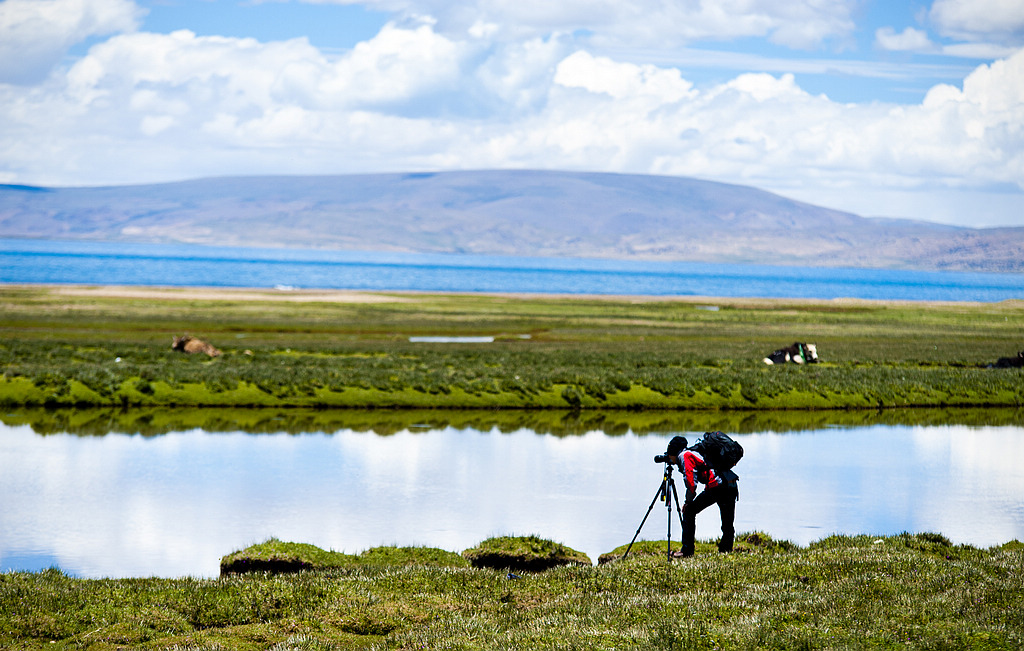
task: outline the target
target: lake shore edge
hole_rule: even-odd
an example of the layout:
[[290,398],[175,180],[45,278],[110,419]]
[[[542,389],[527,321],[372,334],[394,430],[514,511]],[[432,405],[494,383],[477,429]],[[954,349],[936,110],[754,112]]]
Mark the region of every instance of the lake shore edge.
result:
[[673,302],[713,307],[717,305],[866,305],[889,306],[954,306],[1003,305],[1024,307],[1024,299],[1006,299],[996,302],[853,298],[849,297],[836,298],[738,297],[686,294],[597,294],[591,293],[460,291],[335,289],[291,287],[274,288],[264,287],[150,285],[101,284],[89,283],[0,283],[0,288],[42,290],[69,297],[104,298],[233,301],[312,302],[358,303],[402,302],[437,296],[460,297],[485,297],[521,300],[528,299],[544,300],[669,303]]

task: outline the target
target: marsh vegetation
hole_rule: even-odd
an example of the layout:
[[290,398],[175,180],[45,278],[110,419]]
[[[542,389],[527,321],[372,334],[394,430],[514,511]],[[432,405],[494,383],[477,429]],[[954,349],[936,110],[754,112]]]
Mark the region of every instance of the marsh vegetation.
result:
[[[1020,337],[1024,303],[942,304],[736,299],[720,300],[713,311],[692,300],[530,297],[474,295],[397,295],[374,301],[289,300],[265,291],[223,298],[168,288],[145,299],[83,292],[71,295],[52,288],[0,287],[0,368],[0,402],[8,405],[77,406],[189,405],[194,406],[633,409],[656,408],[884,408],[904,406],[1020,406],[1024,400],[1023,370],[986,368],[991,363],[1024,347]],[[817,343],[821,364],[767,367],[760,361],[769,351],[797,340]],[[171,337],[186,333],[204,338],[224,352],[220,358],[174,353]],[[494,336],[494,343],[413,343],[410,336]]]

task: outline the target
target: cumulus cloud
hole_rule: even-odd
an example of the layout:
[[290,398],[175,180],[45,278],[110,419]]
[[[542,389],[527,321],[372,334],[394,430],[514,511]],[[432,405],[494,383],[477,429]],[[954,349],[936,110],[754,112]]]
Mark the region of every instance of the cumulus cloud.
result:
[[[135,33],[116,36],[95,46],[60,78],[28,92],[0,84],[0,143],[9,153],[0,178],[11,179],[26,173],[42,183],[62,183],[62,178],[79,177],[79,183],[104,183],[117,176],[129,181],[222,173],[229,168],[244,173],[292,171],[358,171],[360,165],[379,166],[416,155],[421,145],[437,151],[458,127],[427,114],[413,118],[405,113],[424,110],[422,102],[439,95],[456,94],[465,49],[422,25],[408,30],[390,26],[341,57],[330,59],[303,39],[266,43],[250,39],[202,36],[183,30],[169,34]],[[509,93],[516,82],[506,81]]]
[[802,91],[792,75],[746,74],[714,87],[697,92],[679,77],[670,85],[647,67],[621,64],[577,52],[561,62],[544,111],[522,123],[520,129],[495,137],[496,150],[505,160],[543,162],[548,165],[684,175],[748,181],[756,185],[793,190],[807,184],[902,189],[946,183],[982,188],[998,182],[1024,187],[1024,144],[1020,141],[1024,114],[1024,102],[1019,95],[1024,85],[1024,52],[990,66],[982,66],[966,79],[963,89],[938,85],[921,105],[901,106],[842,104]]
[[335,105],[364,105],[400,103],[412,97],[454,90],[459,85],[461,69],[460,63],[465,51],[462,46],[434,32],[429,25],[421,25],[412,29],[400,29],[388,24],[375,38],[357,45],[351,53],[329,68],[323,76],[317,91],[325,102]]
[[0,82],[24,84],[36,83],[45,77],[60,60],[71,46],[90,37],[135,30],[141,17],[141,10],[130,0],[6,0],[0,4]]
[[[211,175],[277,173],[309,174],[463,168],[547,168],[686,175],[751,184],[807,198],[808,188],[861,195],[921,188],[1024,187],[1024,50],[973,71],[961,86],[937,85],[919,105],[843,104],[804,90],[792,74],[745,74],[711,85],[697,86],[679,69],[600,56],[578,39],[558,34],[503,41],[445,32],[438,23],[423,19],[391,22],[374,37],[341,54],[327,55],[303,39],[264,43],[253,39],[199,36],[191,32],[120,34],[96,45],[67,70],[32,90],[0,83],[0,180],[60,185],[159,181]],[[921,33],[882,33],[891,49],[922,44]],[[535,22],[552,25],[563,19],[537,4]],[[518,8],[494,2],[493,10],[526,12],[530,5]],[[492,29],[480,23],[473,31],[482,35]],[[881,205],[868,214],[887,214]]]
[[1024,4],[1017,0],[935,0],[929,14],[930,19],[944,36],[969,41],[989,41],[1003,44],[1016,45],[1024,44]]
[[118,36],[96,46],[69,70],[62,100],[78,104],[72,114],[84,111],[97,120],[103,120],[101,108],[109,109],[107,128],[121,136],[154,135],[178,126],[184,132],[201,132],[239,144],[276,144],[284,138],[318,140],[325,125],[351,111],[370,110],[386,113],[401,113],[402,107],[417,99],[455,89],[459,82],[461,46],[433,33],[428,26],[402,30],[389,25],[372,40],[360,44],[344,57],[331,61],[304,39],[265,43],[249,39],[200,36],[185,30],[167,34],[138,33]]
[[684,80],[678,70],[661,69],[651,65],[637,65],[626,63],[618,63],[604,57],[595,57],[584,51],[578,51],[559,63],[554,79],[555,83],[568,88],[581,88],[593,93],[606,94],[615,100],[630,100],[639,98],[661,104],[678,102],[692,94],[692,84]]

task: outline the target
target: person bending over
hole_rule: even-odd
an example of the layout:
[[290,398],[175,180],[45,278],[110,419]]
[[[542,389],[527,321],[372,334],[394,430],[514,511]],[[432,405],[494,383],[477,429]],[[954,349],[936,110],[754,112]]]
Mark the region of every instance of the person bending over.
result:
[[[670,441],[667,451],[670,461],[678,466],[683,475],[686,489],[683,511],[682,545],[681,550],[672,554],[677,557],[688,557],[694,554],[695,543],[696,515],[713,504],[717,504],[720,510],[722,538],[718,546],[718,551],[724,553],[733,551],[735,504],[738,499],[738,476],[731,470],[719,471],[711,467],[700,452],[692,449],[686,449],[686,439],[682,437],[675,437]],[[704,489],[698,496],[697,491],[697,484],[704,484]]]

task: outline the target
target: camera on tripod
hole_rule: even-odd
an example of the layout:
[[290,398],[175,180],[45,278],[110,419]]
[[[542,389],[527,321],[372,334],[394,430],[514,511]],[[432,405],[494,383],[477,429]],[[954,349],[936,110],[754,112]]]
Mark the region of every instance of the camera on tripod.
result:
[[672,559],[671,542],[671,524],[673,499],[675,503],[675,507],[681,528],[683,524],[683,516],[673,477],[673,463],[678,463],[680,454],[687,448],[688,442],[683,436],[675,436],[670,440],[665,453],[654,457],[655,463],[666,463],[664,476],[660,486],[632,540],[621,558],[625,559],[640,533],[656,502],[660,499],[665,503],[668,517],[666,554],[668,559]]
[[687,448],[688,443],[685,437],[677,436],[671,439],[664,454],[655,456],[653,461],[656,463],[672,463],[672,457],[678,457],[681,452]]

